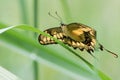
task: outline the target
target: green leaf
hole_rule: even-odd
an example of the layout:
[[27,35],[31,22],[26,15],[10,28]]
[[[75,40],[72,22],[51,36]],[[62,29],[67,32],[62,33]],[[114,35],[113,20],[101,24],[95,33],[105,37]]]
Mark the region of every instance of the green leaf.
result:
[[22,80],[15,75],[9,71],[4,68],[0,66],[0,80]]
[[[0,37],[1,39],[0,40],[5,41],[16,47],[17,47],[26,51],[29,52],[28,56],[29,57],[32,59],[34,59],[39,62],[40,62],[44,63],[43,62],[47,64],[50,62],[54,63],[55,65],[48,64],[50,65],[56,68],[57,69],[61,70],[67,73],[68,73],[74,77],[79,77],[77,78],[81,79],[81,77],[87,80],[102,80],[106,79],[107,80],[111,80],[110,78],[103,73],[97,69],[90,63],[82,57],[79,55],[73,50],[67,46],[63,44],[63,43],[49,35],[39,30],[28,25],[22,25],[12,26],[6,27],[6,25],[2,24],[0,24],[0,28],[3,28],[1,29],[0,30],[0,34],[1,32]],[[52,38],[63,47],[69,51],[73,54],[77,55],[85,64],[84,65],[80,63],[79,64],[69,59],[68,59],[62,55],[58,54],[57,53],[57,52],[41,45],[37,42],[36,43],[36,38],[34,41],[34,39],[27,36],[27,34],[22,33],[15,31],[18,29],[11,30],[9,30],[13,28],[16,28],[24,30],[26,30],[38,33],[49,37]],[[32,54],[33,57],[29,56],[30,55]],[[87,67],[85,66],[86,64],[87,66]],[[7,28],[4,28],[5,27]]]

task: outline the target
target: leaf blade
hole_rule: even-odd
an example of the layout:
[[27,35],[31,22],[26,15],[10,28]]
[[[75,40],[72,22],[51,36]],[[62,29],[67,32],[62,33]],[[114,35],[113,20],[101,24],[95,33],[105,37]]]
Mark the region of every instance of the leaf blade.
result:
[[[80,56],[80,57],[84,63],[85,62],[93,71],[93,72],[90,71],[85,68],[74,63],[73,62],[66,59],[62,57],[61,57],[54,52],[55,51],[48,50],[48,49],[43,47],[42,45],[38,45],[38,43],[37,43],[32,39],[27,38],[29,39],[24,38],[26,37],[26,36],[16,33],[17,34],[16,37],[14,33],[16,32],[8,32],[8,33],[6,32],[7,37],[8,37],[9,34],[9,38],[8,38],[6,38],[10,40],[9,42],[14,44],[20,46],[21,48],[26,50],[30,52],[34,50],[37,56],[41,57],[48,61],[50,61],[56,64],[57,65],[64,67],[64,68],[69,70],[69,71],[73,72],[78,75],[81,75],[85,77],[87,76],[91,79],[96,79],[100,80],[100,78],[103,79],[106,77],[106,79],[109,79],[110,80],[108,76],[107,76],[103,73],[101,72],[97,69],[90,63]],[[44,35],[54,39],[56,41],[63,47],[70,51],[71,53],[78,54],[72,50],[68,47],[64,45],[64,44],[50,36],[51,35],[46,34],[43,32],[39,30],[34,28],[27,25],[17,25],[17,26],[10,28],[2,32],[2,33],[16,27],[20,29],[27,30],[34,32],[36,32]],[[2,37],[5,41],[6,39],[5,34],[2,34],[3,35]],[[22,47],[21,46],[21,44],[23,44]],[[82,73],[85,72],[85,74]],[[95,74],[96,76],[96,77],[94,76]],[[88,76],[91,75],[93,76]],[[18,42],[15,42],[16,41]],[[19,42],[21,43],[18,43]],[[49,52],[46,52],[47,51]],[[45,54],[42,54],[43,53]]]

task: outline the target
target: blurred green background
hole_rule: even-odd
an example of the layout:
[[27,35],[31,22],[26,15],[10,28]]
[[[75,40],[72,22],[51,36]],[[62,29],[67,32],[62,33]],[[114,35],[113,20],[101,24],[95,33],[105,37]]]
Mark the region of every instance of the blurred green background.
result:
[[[120,50],[119,48],[120,44],[120,40],[119,42],[120,36],[120,1],[118,0],[0,0],[0,23],[3,23],[9,26],[14,25],[26,24],[28,25],[35,26],[42,31],[48,28],[60,26],[60,22],[52,18],[48,15],[48,12],[51,12],[52,15],[55,15],[56,10],[60,16],[61,16],[64,23],[67,24],[74,22],[77,22],[85,24],[92,27],[92,28],[96,29],[97,33],[97,38],[99,42],[103,44],[106,48],[118,54],[119,56]],[[40,61],[40,63],[35,63],[33,59],[31,59],[31,55],[28,55],[29,53],[27,50],[21,48],[22,45],[18,46],[13,45],[12,43],[6,40],[5,41],[1,39],[0,40],[0,66],[2,66],[10,71],[16,75],[23,80],[35,80],[35,74],[39,75],[39,80],[93,80],[87,78],[81,77],[81,79],[73,75],[72,76],[64,70],[60,68],[56,68],[56,67],[60,67],[47,60],[48,61]],[[95,51],[94,54],[98,59],[98,61],[97,61],[88,54],[85,52],[80,52],[79,50],[75,50],[82,56],[96,67],[111,78],[111,80],[120,80],[120,57],[117,58],[117,59],[108,53],[104,51],[103,52],[99,51]],[[45,46],[46,49],[52,49],[58,56],[60,55],[65,57],[63,58],[72,59],[70,60],[77,63],[75,64],[81,65],[82,63],[80,60],[81,64],[79,64],[79,59],[76,59],[76,57],[72,55],[66,50],[62,47],[58,45],[48,45],[50,46]],[[33,38],[33,33],[24,31],[18,30],[18,33],[21,33],[26,35],[26,37]],[[37,39],[38,38],[34,38],[35,41],[38,45]],[[35,66],[37,69],[37,74],[35,71]],[[37,1],[37,4],[35,4],[35,1]],[[33,53],[35,52],[34,51],[30,53]]]

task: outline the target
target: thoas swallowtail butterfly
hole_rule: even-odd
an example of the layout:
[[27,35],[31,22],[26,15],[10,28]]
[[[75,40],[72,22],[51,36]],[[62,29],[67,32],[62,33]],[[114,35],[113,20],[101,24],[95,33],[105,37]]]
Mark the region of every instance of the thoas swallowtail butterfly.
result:
[[[81,51],[85,50],[92,55],[92,51],[93,53],[97,44],[98,46],[98,48],[102,51],[104,50],[112,54],[116,57],[118,57],[118,55],[110,51],[103,47],[103,45],[101,45],[101,44],[97,42],[96,37],[96,31],[92,28],[86,25],[80,23],[76,23],[64,24],[62,22],[60,27],[56,27],[45,30],[44,32],[49,34],[55,38],[56,38],[61,41],[65,44],[67,44],[75,49],[77,48],[81,50]],[[46,36],[40,34],[38,38],[40,44],[45,45],[52,44],[56,44],[56,42],[52,39],[50,37],[46,37]]]
[[[45,30],[44,32],[49,34],[54,37],[66,44],[67,44],[75,49],[77,48],[81,50],[81,51],[85,50],[89,53],[91,54],[92,51],[93,53],[96,46],[97,43],[99,47],[99,48],[101,51],[106,50],[106,51],[115,55],[115,57],[118,57],[118,55],[110,51],[105,48],[99,43],[97,42],[96,37],[96,31],[90,27],[83,24],[77,23],[72,23],[67,25],[65,24],[61,24],[61,26],[60,27],[56,27]],[[50,37],[46,37],[46,36],[40,34],[38,38],[40,44],[45,45],[52,44],[56,44],[56,42],[52,39]]]

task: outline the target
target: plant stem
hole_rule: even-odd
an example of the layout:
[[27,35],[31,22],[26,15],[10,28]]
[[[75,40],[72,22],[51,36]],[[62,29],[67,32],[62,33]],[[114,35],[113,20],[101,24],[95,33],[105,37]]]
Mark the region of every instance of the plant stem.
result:
[[[36,28],[38,28],[38,0],[33,0],[33,26]],[[39,69],[38,71],[39,67],[38,65],[40,64],[38,62],[34,60],[33,62],[34,72],[34,80],[39,80]],[[34,38],[36,38],[37,34],[35,32],[34,34]]]
[[38,28],[38,0],[34,0],[33,3],[34,8],[33,12],[35,13],[33,13],[34,17],[33,23],[35,28]]
[[25,5],[27,5],[25,1],[26,0],[19,0],[20,4],[21,14],[21,19],[22,23],[27,24],[29,24],[27,12],[27,6]]
[[33,62],[34,74],[34,80],[39,80],[39,75],[38,77],[39,72],[38,68],[39,70],[39,65],[38,67],[39,63],[38,62],[34,60]]

